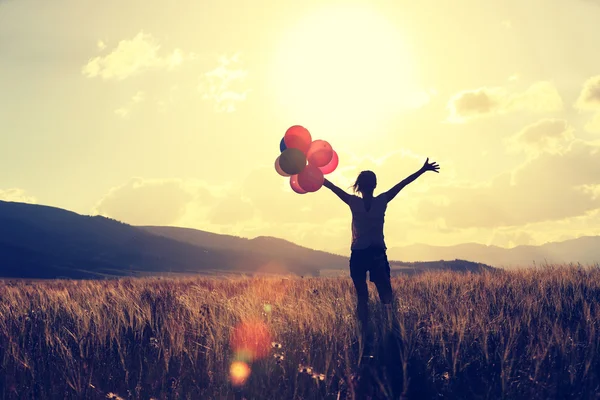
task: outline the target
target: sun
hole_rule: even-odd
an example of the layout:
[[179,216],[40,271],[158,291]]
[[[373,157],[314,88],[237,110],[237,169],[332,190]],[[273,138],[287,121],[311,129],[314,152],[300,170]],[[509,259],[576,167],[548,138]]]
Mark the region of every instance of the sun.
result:
[[420,105],[426,100],[427,96],[418,88],[414,66],[397,27],[382,14],[367,6],[338,6],[321,9],[301,20],[282,36],[270,76],[281,111],[289,118],[295,118],[297,122],[326,131],[329,138],[337,132],[345,138],[352,136],[357,137],[370,131],[379,123],[395,113]]

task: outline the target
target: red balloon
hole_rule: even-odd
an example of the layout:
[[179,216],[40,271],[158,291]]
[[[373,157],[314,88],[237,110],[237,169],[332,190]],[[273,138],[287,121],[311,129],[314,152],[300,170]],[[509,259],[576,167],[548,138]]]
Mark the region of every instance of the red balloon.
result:
[[324,175],[332,173],[337,167],[339,163],[339,159],[337,154],[333,149],[333,156],[331,160],[328,164],[324,166],[319,168],[322,172]]
[[280,156],[278,156],[275,161],[275,169],[279,175],[284,176],[282,177],[287,177],[292,176],[281,169],[280,162]]
[[324,175],[318,167],[311,164],[308,164],[301,173],[298,174],[298,183],[301,188],[308,192],[315,192],[321,188],[324,182]]
[[310,147],[312,140],[310,132],[305,128],[299,125],[294,125],[287,130],[284,136],[284,143],[287,148],[293,148],[301,150],[305,155]]
[[290,178],[290,185],[293,191],[299,194],[303,194],[308,193],[298,185],[298,175],[292,175]]
[[307,153],[307,158],[309,163],[317,167],[322,167],[328,164],[331,160],[333,156],[333,150],[331,146],[327,141],[321,140],[314,140],[311,144]]
[[284,173],[291,175],[298,174],[305,168],[306,164],[306,157],[304,153],[298,149],[294,148],[286,148],[279,156],[279,165]]

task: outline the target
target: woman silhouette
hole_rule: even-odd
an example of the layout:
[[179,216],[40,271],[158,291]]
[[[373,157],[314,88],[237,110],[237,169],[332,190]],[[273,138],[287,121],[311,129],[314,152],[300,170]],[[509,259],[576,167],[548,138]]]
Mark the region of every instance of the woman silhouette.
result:
[[[361,171],[353,187],[354,192],[362,196],[358,196],[349,194],[326,179],[323,185],[332,191],[343,201],[349,205],[352,215],[352,230],[351,253],[349,264],[351,277],[355,286],[357,297],[357,315],[361,328],[363,339],[367,339],[369,314],[368,309],[368,287],[365,274],[369,271],[370,280],[375,284],[381,301],[385,308],[388,328],[391,323],[391,308],[393,297],[390,279],[390,268],[386,253],[387,249],[384,238],[384,221],[387,204],[407,185],[415,180],[426,171],[433,171],[437,173],[440,167],[434,162],[430,163],[428,158],[420,169],[397,184],[389,190],[374,197],[374,190],[377,185],[376,175],[371,171]],[[370,340],[366,342],[367,346]]]

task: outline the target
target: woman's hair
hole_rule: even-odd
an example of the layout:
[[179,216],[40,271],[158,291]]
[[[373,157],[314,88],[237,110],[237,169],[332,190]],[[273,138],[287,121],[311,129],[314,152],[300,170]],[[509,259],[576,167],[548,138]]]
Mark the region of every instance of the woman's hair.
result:
[[352,187],[355,193],[358,192],[362,193],[373,191],[377,185],[377,181],[375,173],[369,170],[365,170],[360,173],[357,178],[356,181]]

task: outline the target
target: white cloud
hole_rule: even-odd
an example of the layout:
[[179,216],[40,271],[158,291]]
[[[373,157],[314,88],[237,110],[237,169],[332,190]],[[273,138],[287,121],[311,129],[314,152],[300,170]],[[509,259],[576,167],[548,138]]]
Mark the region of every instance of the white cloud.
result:
[[600,133],[600,75],[598,75],[588,79],[584,84],[581,92],[574,106],[581,111],[595,111],[595,113],[590,121],[585,125],[585,129],[590,132],[596,133]]
[[[226,215],[219,215],[219,205],[225,201],[232,207],[236,206],[235,191],[228,185],[212,186],[202,181],[190,179],[153,179],[134,177],[124,184],[110,189],[104,197],[98,201],[91,213],[102,215],[135,225],[172,225],[193,227],[218,232],[219,225],[234,224]],[[239,222],[244,222],[244,218],[240,218]]]
[[466,90],[458,93],[450,99],[448,106],[450,113],[448,120],[451,122],[463,122],[468,119],[478,117],[507,113],[521,110],[540,113],[558,111],[562,109],[563,103],[559,93],[553,83],[542,81],[533,84],[523,92],[510,93],[505,88],[499,87],[485,87],[472,90]]
[[[252,170],[240,183],[216,186],[189,179],[156,179],[134,178],[122,185],[112,188],[97,204],[92,213],[103,215],[136,225],[171,225],[194,228],[213,232],[247,236],[274,235],[306,245],[322,248],[337,248],[348,245],[350,238],[349,227],[351,215],[346,207],[335,195],[325,188],[316,193],[301,195],[294,193],[289,186],[289,180],[277,174],[273,166]],[[341,153],[340,158],[344,160],[344,165],[327,177],[346,191],[361,169],[385,170],[398,170],[407,176],[419,168],[425,158],[403,150],[381,158],[355,157]],[[401,223],[401,228],[394,230],[396,236],[403,235],[412,209],[405,205],[390,212],[390,218]],[[382,173],[381,191],[387,189],[403,177],[386,176]]]
[[451,112],[450,121],[461,121],[468,118],[490,114],[501,107],[505,93],[503,89],[499,88],[478,88],[480,89],[463,91],[455,95],[450,101],[448,106]]
[[580,216],[600,207],[600,199],[596,194],[595,189],[600,183],[600,176],[592,166],[600,164],[600,143],[573,139],[569,145],[556,152],[541,152],[535,157],[530,158],[523,164],[514,170],[499,175],[487,184],[472,184],[454,185],[432,188],[431,193],[432,199],[425,198],[419,203],[418,217],[429,222],[442,217],[450,227],[461,229],[474,227],[479,228],[494,228],[552,221]]
[[133,178],[125,184],[111,189],[95,206],[93,213],[105,216],[136,225],[168,225],[177,221],[186,211],[187,204],[195,198],[194,193],[180,180],[170,180]]
[[555,86],[550,82],[542,81],[532,84],[525,92],[512,94],[507,97],[505,105],[506,111],[526,110],[539,113],[559,111],[563,109],[563,101]]
[[247,71],[242,67],[239,58],[239,54],[235,54],[231,57],[223,56],[219,57],[219,64],[215,69],[204,74],[198,87],[203,99],[214,102],[215,111],[229,113],[235,111],[238,103],[246,100],[249,90],[244,88],[244,81],[247,75]]
[[573,239],[584,236],[600,235],[600,208],[583,213],[584,214],[575,217],[532,223],[514,227],[500,227],[495,229],[487,244],[497,245],[504,247],[511,247],[519,245],[540,245],[549,242],[555,242]]
[[[82,74],[90,78],[100,77],[106,80],[113,79],[122,80],[144,71],[155,69],[171,69],[180,65],[183,61],[183,54],[181,50],[177,49],[170,53],[163,56],[159,55],[160,46],[156,41],[151,34],[147,34],[141,31],[133,39],[120,41],[116,48],[110,53],[104,57],[99,56],[92,59],[82,68]],[[98,41],[98,47],[103,48],[106,46],[103,41]]]
[[600,75],[598,75],[588,79],[584,84],[581,92],[575,104],[575,107],[581,110],[600,110]]
[[[579,236],[584,233],[600,232],[599,213],[592,219],[585,217],[600,209],[600,182],[596,173],[589,166],[599,163],[600,144],[573,139],[558,152],[539,152],[513,171],[508,171],[487,184],[460,184],[446,174],[451,167],[448,160],[431,158],[442,165],[444,175],[431,173],[404,189],[387,211],[386,238],[389,247],[418,242],[447,244],[471,241],[508,246],[523,244],[539,244],[552,239],[565,239],[560,235]],[[220,233],[244,236],[273,235],[307,246],[328,250],[349,249],[351,214],[335,195],[325,188],[316,193],[300,195],[291,192],[287,179],[278,175],[271,166],[251,171],[241,182],[218,186],[208,185],[204,182],[182,179],[148,179],[136,178],[111,190],[98,204],[96,212],[136,225],[152,224],[182,226]],[[401,150],[381,157],[360,157],[340,151],[341,166],[328,178],[347,192],[360,170],[369,169],[377,172],[379,193],[419,169],[426,156]],[[548,131],[523,128],[521,140],[536,145],[544,142]],[[561,121],[553,123],[542,120],[538,125],[552,128],[551,138],[565,136]],[[265,192],[264,187],[274,188]]]
[[36,204],[37,200],[34,196],[27,195],[23,189],[15,188],[11,188],[4,190],[0,189],[0,200],[4,201],[13,202],[18,202]]
[[137,105],[145,100],[145,91],[138,91],[130,100],[126,105],[115,110],[115,114],[116,114],[122,118],[128,118],[131,112]]
[[543,119],[525,127],[514,135],[509,138],[505,142],[509,150],[517,152],[522,151],[527,151],[534,155],[542,151],[554,152],[558,152],[570,143],[574,138],[574,128],[569,125],[567,121],[559,119]]
[[600,133],[600,112],[599,110],[585,126],[585,129],[590,132],[596,133]]

